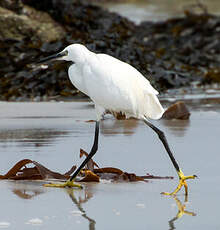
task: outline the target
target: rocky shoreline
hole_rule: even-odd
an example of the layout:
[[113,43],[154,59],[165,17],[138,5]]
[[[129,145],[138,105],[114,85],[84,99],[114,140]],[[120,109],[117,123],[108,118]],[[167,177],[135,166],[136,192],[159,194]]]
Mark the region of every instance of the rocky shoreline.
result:
[[161,91],[172,88],[187,86],[196,81],[202,85],[220,81],[220,17],[208,14],[205,10],[199,14],[189,11],[185,11],[185,16],[160,22],[144,22],[138,25],[114,13],[109,12],[84,0],[47,0],[43,1],[25,0],[1,0],[0,5],[0,100],[15,101],[62,99],[71,99],[84,96],[71,85],[67,76],[67,70],[68,64],[56,62],[49,65],[47,69],[40,68],[31,64],[43,57],[59,51],[71,43],[82,43],[88,46],[92,51],[107,53],[131,64],[147,77],[156,88]]

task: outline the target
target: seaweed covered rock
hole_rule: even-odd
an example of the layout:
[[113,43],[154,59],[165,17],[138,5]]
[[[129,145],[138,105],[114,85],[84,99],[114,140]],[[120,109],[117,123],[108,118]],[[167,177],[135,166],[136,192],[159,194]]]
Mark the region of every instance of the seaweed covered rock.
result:
[[21,13],[23,8],[23,4],[21,0],[1,0],[0,3],[0,7],[10,10],[13,10],[11,11],[18,13],[16,14],[20,14]]
[[164,78],[166,79],[161,78],[162,81],[166,81],[171,86],[185,85],[189,84],[189,81],[200,80],[202,83],[215,81],[219,82],[220,79],[212,76],[219,72],[220,54],[220,42],[219,38],[220,32],[220,17],[208,14],[205,12],[200,14],[196,14],[186,11],[186,14],[184,18],[176,18],[167,20],[167,21],[155,23],[148,22],[144,22],[140,25],[137,33],[139,38],[144,42],[146,47],[151,47],[149,52],[152,52],[152,46],[156,57],[153,61],[150,68],[154,73],[158,72],[158,68],[154,69],[154,64],[160,61],[163,71],[163,75],[169,74],[170,77]]
[[65,36],[65,30],[48,15],[47,13],[43,12],[37,11],[33,8],[25,6],[22,11],[23,13],[17,14],[16,12],[0,7],[0,40],[9,40],[7,39],[21,41],[25,39],[30,39],[33,41],[48,42],[52,42],[61,39]]
[[[78,93],[70,83],[66,73],[68,64],[55,62],[44,69],[37,67],[33,68],[29,64],[33,63],[41,58],[62,50],[66,46],[72,43],[84,43],[91,51],[107,53],[131,64],[147,77],[156,88],[161,91],[170,88],[190,85],[195,80],[203,83],[220,82],[219,54],[220,50],[220,18],[205,12],[198,14],[187,12],[185,17],[172,19],[161,22],[144,22],[138,25],[114,13],[109,12],[84,0],[46,0],[42,1],[28,0],[4,0],[0,3],[5,2],[9,5],[0,4],[5,9],[0,8],[0,21],[5,13],[20,20],[27,17],[28,21],[23,24],[27,30],[19,29],[19,25],[14,26],[10,24],[11,28],[7,31],[0,32],[0,100],[39,100],[51,98],[70,97]],[[17,36],[5,36],[13,31]],[[0,31],[4,30],[4,25],[0,22]],[[11,23],[9,19],[3,23]]]

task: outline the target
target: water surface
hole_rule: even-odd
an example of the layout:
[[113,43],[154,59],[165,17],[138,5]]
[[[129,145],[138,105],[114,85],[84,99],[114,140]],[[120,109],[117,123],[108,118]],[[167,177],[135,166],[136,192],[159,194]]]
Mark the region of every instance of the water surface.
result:
[[[94,158],[101,167],[108,166],[118,167],[123,170],[141,175],[148,173],[161,176],[175,176],[175,180],[153,180],[148,183],[141,182],[133,183],[112,183],[105,181],[98,183],[86,183],[83,190],[44,188],[41,182],[27,182],[0,181],[0,201],[1,205],[0,220],[0,228],[15,229],[110,229],[201,229],[219,229],[219,200],[220,188],[217,183],[220,179],[219,170],[220,156],[219,152],[220,120],[220,109],[219,104],[209,100],[203,101],[195,97],[186,101],[191,111],[190,121],[154,121],[154,124],[164,130],[176,157],[185,174],[197,174],[199,179],[189,182],[189,192],[188,201],[184,202],[184,195],[181,191],[176,198],[160,196],[161,191],[172,191],[177,184],[176,173],[162,145],[155,134],[141,122],[133,120],[125,121],[117,121],[111,118],[106,119],[101,123],[100,143],[98,152]],[[5,173],[13,164],[24,158],[35,160],[49,168],[62,173],[70,169],[73,164],[80,164],[79,149],[82,148],[89,151],[93,141],[94,123],[87,121],[95,118],[92,102],[69,102],[61,103],[55,102],[33,103],[12,103],[0,102],[0,174]],[[177,218],[181,204],[186,206],[182,218]],[[165,106],[176,99],[168,97],[164,102]]]
[[[169,18],[183,16],[185,10],[192,10],[196,12],[201,12],[205,9],[198,7],[194,7],[198,1],[192,0],[147,0],[149,1],[143,0],[137,0],[135,1],[125,0],[122,1],[103,1],[105,2],[96,1],[96,5],[97,4],[102,6],[110,11],[118,13],[125,17],[126,17],[138,24],[143,21],[156,21],[165,20]],[[205,7],[209,13],[218,14],[219,16],[220,10],[220,0],[204,0],[199,2],[204,4]]]

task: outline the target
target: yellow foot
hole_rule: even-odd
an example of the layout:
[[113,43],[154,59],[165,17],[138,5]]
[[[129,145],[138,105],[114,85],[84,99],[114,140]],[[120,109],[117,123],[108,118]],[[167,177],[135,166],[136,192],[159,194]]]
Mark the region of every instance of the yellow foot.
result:
[[54,183],[45,184],[42,186],[49,187],[55,187],[59,188],[72,187],[78,188],[82,189],[83,187],[82,185],[75,183],[74,182],[74,181],[67,180],[65,183],[56,184]]
[[178,173],[179,179],[179,183],[177,187],[174,191],[174,192],[171,193],[163,192],[160,194],[167,195],[175,195],[182,187],[183,185],[185,189],[185,194],[187,197],[188,193],[188,187],[186,181],[186,180],[190,179],[194,179],[198,176],[194,175],[190,176],[184,176],[183,172],[180,170]]

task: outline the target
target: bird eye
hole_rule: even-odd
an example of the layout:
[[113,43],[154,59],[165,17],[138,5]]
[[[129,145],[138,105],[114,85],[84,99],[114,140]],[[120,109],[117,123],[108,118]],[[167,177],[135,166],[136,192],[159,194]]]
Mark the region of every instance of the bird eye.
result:
[[68,55],[68,51],[66,49],[64,52],[65,57],[66,56]]

